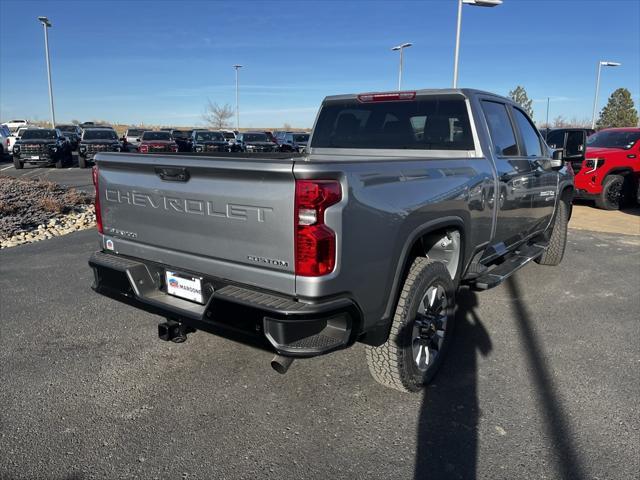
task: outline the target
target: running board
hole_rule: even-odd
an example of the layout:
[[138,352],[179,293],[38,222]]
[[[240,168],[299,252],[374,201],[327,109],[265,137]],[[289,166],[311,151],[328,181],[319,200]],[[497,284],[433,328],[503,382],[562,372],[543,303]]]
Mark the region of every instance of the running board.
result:
[[544,253],[545,247],[537,245],[529,245],[518,250],[506,257],[503,263],[496,266],[474,279],[471,283],[472,289],[479,291],[491,289],[499,285],[521,268],[530,262],[536,259]]

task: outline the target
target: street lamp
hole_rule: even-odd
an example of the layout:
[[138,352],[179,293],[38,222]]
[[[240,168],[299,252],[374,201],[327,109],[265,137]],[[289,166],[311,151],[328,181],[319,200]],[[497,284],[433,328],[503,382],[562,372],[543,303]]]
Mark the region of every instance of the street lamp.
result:
[[454,67],[453,88],[457,88],[458,76],[459,51],[460,43],[461,22],[462,14],[462,7],[463,3],[475,6],[484,7],[494,7],[502,4],[502,0],[458,0],[457,28],[456,33],[456,38],[454,62]]
[[44,29],[45,45],[46,62],[47,66],[48,82],[50,104],[51,118],[51,124],[52,128],[55,128],[55,118],[51,76],[50,59],[48,41],[48,28],[52,26],[52,25],[48,18],[43,16],[38,17],[38,19],[42,24]]
[[239,130],[240,121],[239,120],[239,107],[238,80],[238,70],[244,66],[236,63],[233,67],[235,70],[235,84],[236,106],[236,129]]
[[398,82],[398,90],[401,90],[402,75],[403,65],[403,52],[404,48],[407,48],[412,46],[414,44],[410,43],[405,43],[401,44],[390,49],[393,51],[400,51],[399,75]]
[[597,74],[596,87],[593,107],[592,118],[592,124],[591,128],[595,130],[595,125],[596,119],[595,121],[599,91],[601,68],[602,66],[613,67],[621,66],[621,63],[617,62],[603,61],[598,62]]

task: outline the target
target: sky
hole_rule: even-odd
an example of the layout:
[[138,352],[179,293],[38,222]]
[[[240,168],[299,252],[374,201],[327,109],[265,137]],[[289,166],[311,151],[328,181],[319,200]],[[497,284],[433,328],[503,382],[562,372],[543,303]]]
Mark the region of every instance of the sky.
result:
[[[446,88],[452,85],[457,5],[456,0],[376,1],[219,1],[139,0],[33,1],[0,0],[0,121],[18,118],[48,120],[49,108],[43,29],[36,16],[48,16],[53,25],[49,30],[56,122],[105,120],[116,123],[192,126],[203,125],[202,115],[208,100],[235,108],[235,63],[245,65],[240,71],[240,127],[311,127],[322,99],[328,95],[397,89],[399,57],[390,47],[407,41],[415,45],[406,50],[402,89]],[[640,98],[640,0],[506,0],[496,8],[463,7],[459,78],[459,86],[482,89],[504,95],[520,84],[534,101],[534,120],[545,121],[547,96],[550,100],[549,118],[590,119],[598,60],[622,62],[622,67],[602,69],[599,110],[613,90],[621,86],[630,89],[637,108]]]

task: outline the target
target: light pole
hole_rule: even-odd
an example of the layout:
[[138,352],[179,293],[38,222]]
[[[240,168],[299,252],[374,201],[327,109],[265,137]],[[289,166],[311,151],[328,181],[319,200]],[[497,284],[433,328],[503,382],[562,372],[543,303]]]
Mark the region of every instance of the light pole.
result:
[[240,121],[239,118],[239,94],[238,85],[239,87],[238,78],[238,70],[244,66],[236,63],[233,67],[235,70],[235,85],[236,107],[236,129],[239,130]]
[[454,59],[454,65],[453,88],[457,88],[458,78],[459,49],[460,45],[461,24],[462,14],[462,7],[463,3],[475,6],[484,7],[493,7],[502,4],[502,0],[458,0],[457,26],[456,33],[456,39]]
[[591,128],[595,129],[597,104],[598,100],[601,71],[601,67],[604,66],[612,67],[616,67],[622,64],[617,62],[603,61],[599,61],[598,64],[597,72],[596,87],[593,106],[592,119],[592,124]]
[[547,139],[550,126],[549,123],[549,113],[550,101],[550,97],[547,97],[546,117],[546,121],[545,140]]
[[398,90],[401,90],[402,75],[403,65],[403,52],[404,48],[407,48],[412,46],[414,44],[410,43],[405,43],[401,44],[390,49],[393,51],[400,51],[399,75],[398,82]]
[[38,19],[42,24],[44,29],[46,61],[48,78],[49,97],[50,101],[51,123],[52,128],[55,128],[55,120],[54,105],[51,76],[50,59],[48,41],[48,28],[52,26],[52,25],[48,18],[43,16],[38,17]]

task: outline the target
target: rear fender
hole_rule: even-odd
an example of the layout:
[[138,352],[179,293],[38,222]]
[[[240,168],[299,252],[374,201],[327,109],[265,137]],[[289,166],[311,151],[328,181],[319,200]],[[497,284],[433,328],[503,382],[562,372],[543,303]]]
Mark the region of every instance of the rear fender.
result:
[[460,217],[450,216],[428,222],[416,228],[407,239],[401,251],[395,270],[392,286],[383,317],[380,321],[359,340],[367,344],[377,346],[385,342],[388,337],[392,318],[401,288],[412,259],[411,255],[417,243],[429,233],[449,229],[457,229],[460,233],[461,249],[461,257],[458,267],[458,273],[455,279],[456,284],[467,267],[471,254],[465,241],[466,234],[464,221]]

